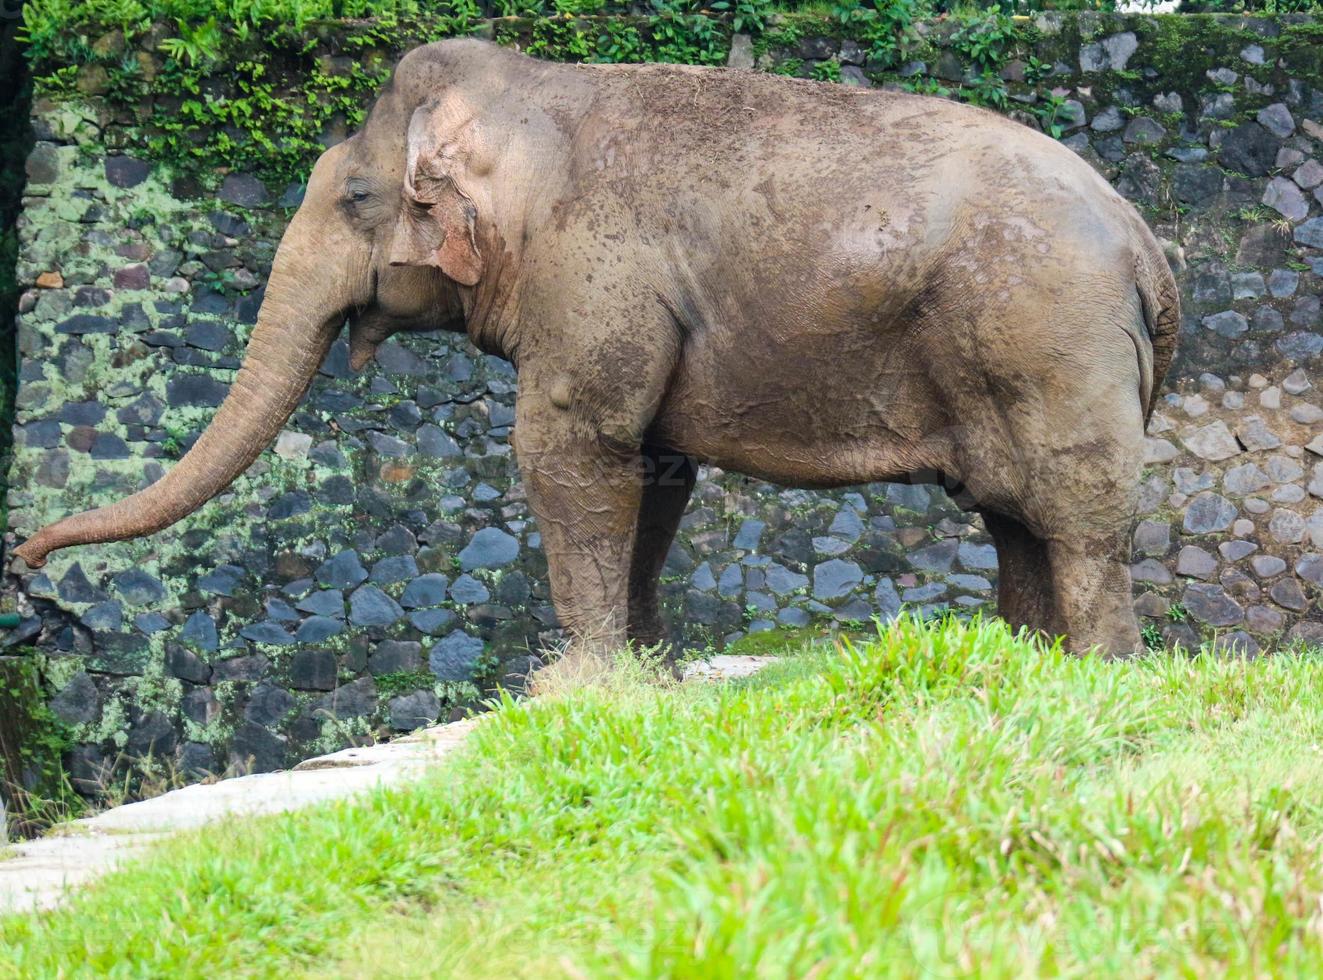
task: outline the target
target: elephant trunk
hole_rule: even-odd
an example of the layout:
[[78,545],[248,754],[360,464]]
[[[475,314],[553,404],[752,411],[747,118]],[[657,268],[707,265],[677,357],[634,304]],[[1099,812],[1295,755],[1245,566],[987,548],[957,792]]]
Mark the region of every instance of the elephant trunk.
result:
[[312,311],[299,308],[291,287],[301,279],[290,274],[279,254],[242,366],[213,420],[186,455],[156,484],[110,505],[75,515],[41,529],[13,552],[32,568],[41,568],[50,552],[74,545],[122,540],[153,534],[186,517],[230,485],[276,437],[309,388],[343,321],[342,308]]

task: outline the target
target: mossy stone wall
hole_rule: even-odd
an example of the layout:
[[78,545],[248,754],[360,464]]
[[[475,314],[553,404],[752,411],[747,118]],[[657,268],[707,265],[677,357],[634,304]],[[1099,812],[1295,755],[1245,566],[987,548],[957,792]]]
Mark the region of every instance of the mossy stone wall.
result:
[[[375,367],[351,376],[342,341],[277,444],[221,498],[155,538],[57,553],[42,573],[10,568],[5,587],[24,618],[4,642],[11,656],[40,656],[52,713],[69,737],[68,768],[78,789],[95,794],[111,772],[194,778],[208,772],[280,768],[307,754],[441,719],[525,674],[539,648],[558,639],[540,547],[508,446],[516,379],[509,366],[450,336],[411,336],[384,344]],[[1135,555],[1136,601],[1148,640],[1248,654],[1290,643],[1323,643],[1323,328],[1323,73],[1320,24],[1306,18],[1161,17],[1044,14],[1029,20],[955,18],[884,34],[810,15],[785,16],[746,36],[718,17],[668,35],[656,18],[497,20],[463,27],[550,58],[715,60],[855,85],[898,86],[977,101],[1054,134],[1092,163],[1145,213],[1178,269],[1186,307],[1180,357],[1154,420]],[[41,65],[18,260],[20,374],[9,495],[11,546],[47,521],[121,496],[157,479],[207,422],[239,363],[273,253],[315,150],[354,127],[393,58],[417,36],[359,23],[315,28],[305,44],[252,40],[198,66],[162,53],[160,37],[90,36],[82,61]],[[995,554],[980,527],[934,488],[873,485],[835,494],[785,490],[707,469],[668,564],[663,588],[680,636],[689,646],[768,645],[778,634],[858,623],[906,605],[927,612],[989,608],[995,591]]]

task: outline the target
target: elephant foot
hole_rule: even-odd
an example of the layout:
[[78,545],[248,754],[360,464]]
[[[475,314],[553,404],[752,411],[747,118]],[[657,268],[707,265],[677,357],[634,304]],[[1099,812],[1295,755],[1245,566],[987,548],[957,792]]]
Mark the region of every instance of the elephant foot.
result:
[[1133,606],[1129,566],[1122,562],[1065,548],[1053,551],[1058,609],[1068,638],[1068,648],[1075,653],[1091,652],[1109,659],[1130,658],[1145,651]]
[[1144,650],[1132,604],[1130,569],[1124,558],[1128,537],[1119,532],[1091,539],[1082,534],[1065,539],[1043,540],[1036,537],[1021,523],[989,512],[983,516],[997,548],[999,563],[998,613],[1014,628],[1026,627],[1050,640],[1063,635],[1067,649],[1078,654],[1093,652],[1109,658],[1127,658]]

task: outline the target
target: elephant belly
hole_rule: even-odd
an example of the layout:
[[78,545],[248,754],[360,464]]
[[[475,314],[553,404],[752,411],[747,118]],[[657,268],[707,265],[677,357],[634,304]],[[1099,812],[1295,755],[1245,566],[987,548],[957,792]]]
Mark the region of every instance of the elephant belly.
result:
[[648,438],[707,463],[788,486],[827,487],[903,478],[917,472],[941,468],[931,436],[942,428],[924,365],[902,357],[873,332],[841,333],[824,343],[820,335],[803,337],[803,342],[749,330],[743,342],[715,343],[710,339],[692,340]]

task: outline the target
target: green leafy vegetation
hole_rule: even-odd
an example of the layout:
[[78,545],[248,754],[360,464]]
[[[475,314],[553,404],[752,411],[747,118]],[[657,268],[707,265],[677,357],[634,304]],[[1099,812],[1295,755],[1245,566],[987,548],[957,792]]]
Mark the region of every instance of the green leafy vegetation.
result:
[[216,56],[225,37],[232,34],[240,42],[249,40],[257,31],[273,30],[294,37],[303,34],[310,24],[324,20],[370,18],[386,23],[396,23],[403,18],[422,14],[425,5],[432,14],[453,15],[455,4],[442,0],[424,5],[416,0],[30,0],[23,5],[23,33],[37,61],[77,54],[79,47],[90,47],[88,37],[118,30],[127,39],[156,32],[167,53],[191,59],[203,59]]
[[[1112,0],[1003,0],[995,3],[957,4],[944,0],[653,0],[641,4],[618,0],[275,0],[33,0],[25,5],[22,29],[39,94],[60,99],[100,98],[137,118],[132,146],[167,166],[184,187],[211,188],[231,169],[254,173],[275,187],[302,180],[325,145],[356,129],[399,54],[418,43],[473,33],[550,60],[608,63],[660,62],[724,65],[734,32],[749,34],[761,65],[779,73],[845,83],[858,80],[858,66],[847,71],[834,59],[808,61],[798,45],[805,38],[849,39],[862,51],[862,70],[875,81],[1034,117],[1045,131],[1060,137],[1070,122],[1062,118],[1063,97],[1042,90],[1025,99],[1024,85],[1039,87],[1053,60],[1032,20],[1009,16],[1041,9],[1112,9]],[[1209,17],[1137,19],[1131,27],[1144,36],[1165,85],[1198,84],[1204,61],[1186,56],[1191,47],[1217,45],[1238,51],[1246,36],[1238,24]],[[1306,25],[1287,25],[1279,43],[1287,58],[1313,58],[1317,40]],[[963,76],[949,65],[934,78],[934,67],[954,56]],[[1079,40],[1073,27],[1061,39],[1066,48]]]
[[[801,36],[851,37],[865,50],[872,75],[895,71],[929,44],[918,33],[918,23],[942,8],[931,0],[902,0],[880,5],[862,0],[837,0],[832,4],[772,4],[766,0],[719,0],[710,8],[694,0],[655,0],[647,14],[621,14],[620,5],[596,0],[499,0],[494,5],[462,0],[400,0],[370,7],[326,0],[35,0],[25,6],[22,30],[40,94],[58,99],[100,98],[137,116],[133,145],[195,187],[212,187],[230,170],[250,171],[275,186],[301,181],[326,143],[356,129],[399,53],[418,43],[476,32],[549,60],[613,63],[650,61],[719,66],[727,61],[733,31],[750,33],[757,53],[776,48],[780,72],[842,82],[842,65],[831,59],[806,67],[793,51]],[[1008,92],[995,69],[1033,33],[995,9],[959,12],[954,47],[982,72],[979,78],[941,91],[982,105],[1005,106]],[[482,20],[487,14],[512,15],[506,20]]]
[[0,659],[0,706],[4,709],[0,723],[0,773],[5,774],[5,783],[0,789],[7,811],[8,830],[19,836],[30,836],[57,822],[78,816],[85,803],[71,785],[62,765],[65,753],[72,747],[71,730],[54,716],[43,697],[42,671],[45,659],[29,648],[22,648],[15,653]]
[[550,700],[504,704],[477,728],[461,755],[424,782],[350,803],[264,821],[235,822],[170,844],[49,916],[11,918],[0,924],[0,970],[15,976],[131,974],[186,977],[293,971],[342,976],[927,976],[1317,974],[1323,963],[1318,921],[1323,833],[1323,679],[1315,652],[1249,660],[1159,653],[1128,663],[1076,657],[1012,636],[1002,624],[901,621],[867,642],[811,647],[746,682],[678,687],[631,677]]
[[[296,38],[318,22],[372,20],[385,24],[420,23],[442,17],[472,21],[492,17],[540,18],[651,14],[665,16],[711,12],[730,15],[735,31],[758,33],[774,14],[785,13],[835,14],[844,22],[862,22],[975,10],[1022,14],[1040,10],[1113,10],[1114,0],[865,0],[621,0],[28,0],[22,17],[26,35],[39,55],[71,51],[91,37],[115,29],[130,37],[156,32],[173,50],[198,52],[232,34],[242,42],[260,33],[276,31]],[[1268,0],[1235,3],[1213,0],[1205,8],[1229,11],[1254,8],[1286,11],[1317,9],[1318,0]]]
[[434,677],[429,671],[402,671],[385,674],[376,678],[376,686],[379,694],[383,699],[420,690],[431,690],[436,682]]

